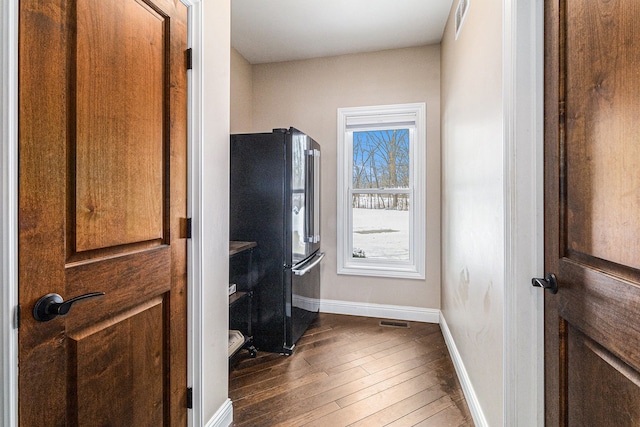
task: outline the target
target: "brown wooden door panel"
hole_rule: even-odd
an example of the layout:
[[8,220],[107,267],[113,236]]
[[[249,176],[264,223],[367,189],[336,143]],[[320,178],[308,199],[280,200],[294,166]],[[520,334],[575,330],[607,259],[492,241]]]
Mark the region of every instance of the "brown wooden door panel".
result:
[[[571,374],[568,379],[569,401],[568,415],[571,425],[582,426],[628,426],[637,425],[640,420],[640,375],[601,346],[577,330],[570,326],[567,335],[567,348],[570,355],[568,370]],[[597,380],[597,386],[593,385]]]
[[75,64],[76,94],[75,118],[76,182],[76,248],[77,252],[143,241],[163,238],[163,188],[165,164],[163,149],[166,123],[165,106],[166,79],[165,74],[166,47],[164,37],[167,19],[147,5],[133,0],[101,2],[89,0],[78,0],[77,5],[77,24]]
[[[19,294],[22,316],[19,332],[19,419],[22,426],[109,425],[187,425],[186,399],[186,241],[180,227],[186,214],[187,169],[186,50],[187,10],[179,0],[48,1],[24,0],[20,2],[19,80],[20,135]],[[104,297],[78,302],[67,315],[47,322],[37,322],[31,314],[36,300],[49,293],[59,293],[65,300],[95,291],[105,293]]]
[[[97,325],[93,325],[77,333],[68,333],[69,347],[69,418],[73,425],[83,425],[90,426],[101,425],[160,426],[163,422],[163,344],[164,332],[162,299],[160,296],[144,306]],[[104,396],[120,396],[120,399],[105,399]]]
[[77,312],[65,319],[67,331],[74,331],[79,327],[106,319],[144,303],[152,298],[159,296],[171,290],[171,254],[168,245],[134,254],[130,254],[110,259],[103,259],[66,269],[66,292],[72,296],[80,295],[91,289],[107,292],[104,297],[79,303]]
[[558,296],[559,301],[558,314],[565,320],[602,345],[626,363],[636,367],[640,367],[639,316],[638,310],[640,299],[640,289],[635,283],[621,279],[574,262],[564,259],[559,263],[559,276],[563,278],[562,289]]
[[[640,211],[640,144],[627,142],[640,140],[638,100],[640,89],[637,85],[640,49],[637,41],[640,37],[637,20],[640,15],[640,3],[624,1],[600,1],[590,2],[571,0],[566,2],[565,28],[566,32],[566,94],[566,138],[567,186],[566,200],[567,212],[567,249],[636,269],[640,267],[640,221],[635,221],[631,213]],[[606,231],[596,228],[601,224],[608,224]]]
[[546,0],[545,5],[545,269],[558,277],[559,293],[545,295],[545,353],[546,425],[640,426],[640,271],[640,144],[640,73],[640,34],[637,28],[637,19],[640,15],[640,3],[633,0]]

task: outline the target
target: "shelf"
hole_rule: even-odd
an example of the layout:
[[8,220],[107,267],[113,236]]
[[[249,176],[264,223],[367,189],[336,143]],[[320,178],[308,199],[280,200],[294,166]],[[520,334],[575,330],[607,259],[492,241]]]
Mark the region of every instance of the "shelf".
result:
[[[257,245],[257,242],[234,241],[229,241],[229,257],[230,262],[229,269],[229,283],[235,283],[237,291],[229,296],[229,326],[236,330],[230,333],[230,337],[229,360],[242,349],[246,349],[252,358],[256,357],[257,351],[253,345],[252,326],[252,318],[253,314],[252,305],[252,276],[253,270],[252,266],[253,250]],[[240,337],[243,337],[242,342],[240,342]]]
[[257,246],[256,242],[232,241],[229,242],[229,243],[229,256],[232,256],[244,251],[248,250]]
[[228,357],[232,356],[241,349],[246,344],[247,340],[245,336],[239,331],[235,330],[229,330],[228,337]]
[[249,293],[247,292],[242,291],[238,291],[233,294],[229,295],[229,304],[230,306],[241,299],[246,295]]

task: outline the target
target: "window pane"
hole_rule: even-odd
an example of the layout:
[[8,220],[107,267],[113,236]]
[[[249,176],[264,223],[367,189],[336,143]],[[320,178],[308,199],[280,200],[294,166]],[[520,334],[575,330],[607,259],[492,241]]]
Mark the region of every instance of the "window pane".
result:
[[353,171],[352,184],[354,189],[379,188],[408,188],[410,179],[409,156],[409,129],[404,129],[359,131],[353,133]]
[[[409,235],[410,217],[408,194],[360,194],[354,196],[352,202],[353,239],[352,258],[402,260],[406,261],[410,259],[410,239]],[[396,208],[389,208],[395,204]]]

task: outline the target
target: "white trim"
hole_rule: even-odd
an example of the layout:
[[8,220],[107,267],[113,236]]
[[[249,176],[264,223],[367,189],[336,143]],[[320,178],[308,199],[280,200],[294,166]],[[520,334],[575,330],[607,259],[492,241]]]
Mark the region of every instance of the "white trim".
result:
[[205,427],[228,427],[232,424],[233,420],[233,409],[231,400],[227,399],[224,403],[216,412],[212,418],[206,423]]
[[320,302],[320,312],[327,313],[351,315],[410,321],[414,321],[430,323],[439,323],[440,317],[440,309],[433,309],[416,307],[376,304],[322,299]]
[[443,336],[448,349],[459,380],[461,384],[465,398],[474,422],[477,427],[488,427],[488,423],[482,409],[460,354],[456,346],[453,338],[443,315],[440,312],[440,325]]
[[188,302],[187,373],[187,385],[192,388],[193,409],[188,414],[189,426],[203,426],[203,350],[202,346],[204,333],[203,318],[204,311],[202,294],[203,289],[202,272],[203,259],[202,236],[203,200],[202,189],[202,127],[203,123],[202,112],[202,57],[203,53],[202,32],[202,0],[181,0],[188,8],[188,45],[192,50],[192,68],[188,73],[188,199],[187,215],[192,219],[192,238],[188,240],[187,255],[188,280],[187,289]]
[[2,278],[0,293],[1,362],[0,379],[2,383],[0,394],[0,423],[5,426],[16,426],[18,421],[17,411],[18,385],[18,333],[14,326],[14,318],[18,301],[17,286],[18,222],[17,216],[18,208],[18,35],[18,2],[13,0],[0,0],[0,68],[1,74],[0,97],[2,104],[0,122],[1,145],[0,150],[0,183],[2,202],[0,206],[0,274]]
[[[414,279],[425,279],[426,224],[424,220],[426,213],[426,103],[419,103],[337,108],[337,218],[341,219],[337,223],[337,274]],[[412,144],[410,150],[411,195],[410,207],[410,260],[396,260],[361,259],[352,257],[352,215],[350,193],[355,190],[351,189],[352,147],[347,134],[352,135],[354,127],[364,131],[390,127],[394,128],[401,123],[403,127],[409,126]],[[386,192],[391,190],[380,190]]]
[[503,4],[503,59],[504,175],[505,259],[503,385],[503,425],[544,426],[543,305],[543,293],[530,286],[530,278],[542,274],[544,249],[543,242],[543,150],[542,146],[543,100],[543,1],[506,0]]

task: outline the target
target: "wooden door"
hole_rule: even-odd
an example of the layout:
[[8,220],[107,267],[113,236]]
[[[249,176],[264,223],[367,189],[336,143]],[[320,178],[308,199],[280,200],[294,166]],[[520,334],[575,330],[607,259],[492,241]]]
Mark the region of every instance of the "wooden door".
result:
[[597,426],[640,426],[640,26],[640,3],[636,0],[546,0],[545,7],[545,269],[557,275],[559,291],[556,295],[546,293],[545,306],[546,425]]
[[[180,227],[186,214],[186,52],[187,10],[179,0],[21,0],[19,30],[19,136],[20,140],[19,241],[19,301],[21,309],[19,332],[19,418],[21,426],[186,426],[186,238]],[[37,301],[46,294],[57,293],[65,300],[91,292],[104,292],[105,296],[77,302],[66,315],[44,322],[35,320],[33,310]]]

